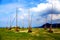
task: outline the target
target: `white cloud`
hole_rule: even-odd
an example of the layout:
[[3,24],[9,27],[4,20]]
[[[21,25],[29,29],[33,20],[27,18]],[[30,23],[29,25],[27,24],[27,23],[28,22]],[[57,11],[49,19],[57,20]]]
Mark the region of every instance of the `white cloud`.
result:
[[35,7],[30,8],[31,11],[34,12],[38,12],[36,13],[40,12],[44,11],[44,13],[47,9],[51,9],[52,8],[52,4],[53,4],[53,8],[58,11],[60,11],[60,0],[47,0],[47,3],[41,3],[39,4]]
[[36,6],[38,7],[34,7],[30,9],[31,11],[36,12],[41,12],[47,10],[49,7],[50,9],[52,5],[48,3],[41,3]]
[[51,20],[51,16],[52,16],[52,20],[55,20],[60,19],[60,14],[49,14],[48,17],[49,20]]
[[11,4],[0,5],[0,13],[9,13],[14,11],[14,9],[15,11],[17,6],[20,10],[22,10],[21,7],[22,5],[14,3],[9,3]]
[[[24,8],[21,7],[22,5],[14,3],[9,3],[11,4],[0,5],[0,14],[1,14],[5,15],[3,14],[7,15],[11,16],[11,20],[13,20],[16,16],[16,7],[18,7],[19,12],[17,13],[19,16],[20,17],[20,15],[24,13]],[[24,18],[21,16],[21,18],[18,19],[20,19]],[[5,16],[3,19],[7,19],[6,18]],[[5,20],[1,20],[3,21]],[[8,17],[9,16],[7,16],[7,17]],[[6,20],[6,21],[7,21],[8,20]]]
[[60,0],[47,0],[47,2],[52,3],[59,3]]
[[[60,0],[47,0],[47,3],[41,3],[37,5],[36,7],[32,7],[32,8],[30,8],[31,11],[32,13],[35,12],[35,14],[32,15],[37,15],[37,13],[39,13],[39,15],[46,11],[47,9],[51,9],[52,8],[52,3],[55,10],[60,11]],[[60,19],[59,17],[60,17],[60,14],[53,14],[53,18],[52,18],[53,20]],[[51,20],[51,14],[48,15],[48,20]],[[40,12],[40,13],[39,12]],[[41,13],[42,12],[42,13]]]
[[[30,13],[34,15],[35,15],[32,19],[32,20],[34,23],[32,24],[36,23],[40,25],[40,24],[44,24],[45,22],[45,18],[40,17],[41,20],[37,22],[38,21],[34,21],[38,18],[35,17],[39,17],[36,15],[40,15],[36,13],[43,12],[47,11],[46,10],[51,8],[52,6],[51,2],[52,4],[53,2],[54,8],[55,9],[59,11],[60,11],[60,1],[58,0],[52,0],[54,1],[50,0],[46,0],[49,2],[47,3],[41,3],[39,4],[35,7],[30,8]],[[0,13],[8,13],[12,12],[14,13],[10,16],[12,16],[11,20],[13,20],[16,16],[16,11],[15,13],[16,9],[15,11],[17,5],[19,11],[18,14],[18,21],[20,21],[26,18],[28,18],[28,9],[24,9],[23,6],[22,8],[20,4],[18,4],[12,3],[14,4],[1,5],[0,6]],[[59,16],[60,18],[60,14],[53,14],[53,19],[52,17],[53,20],[60,19]],[[49,13],[48,18],[50,21],[51,19],[50,20],[51,14],[50,15]],[[4,17],[2,20],[2,21],[4,21]],[[5,21],[9,20],[5,18],[6,20]],[[32,2],[31,4],[33,4]],[[33,14],[34,12],[35,14]],[[39,13],[41,14],[43,13]],[[0,21],[1,21],[1,20],[0,20]]]
[[24,19],[28,18],[28,14],[22,14],[18,16],[18,20],[20,17],[20,19]]
[[24,9],[22,8],[18,8],[19,11],[24,11]]
[[24,17],[22,16],[20,16],[20,19],[24,19]]
[[49,4],[50,3],[53,4],[54,9],[58,10],[59,12],[60,10],[60,0],[47,0]]

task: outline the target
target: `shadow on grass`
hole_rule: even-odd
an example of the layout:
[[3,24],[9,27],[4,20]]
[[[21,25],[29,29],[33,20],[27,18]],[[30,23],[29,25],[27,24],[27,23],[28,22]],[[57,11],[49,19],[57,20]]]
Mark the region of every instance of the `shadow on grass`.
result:
[[0,35],[0,40],[2,40],[2,35]]
[[56,40],[60,40],[60,34],[48,34],[48,35]]

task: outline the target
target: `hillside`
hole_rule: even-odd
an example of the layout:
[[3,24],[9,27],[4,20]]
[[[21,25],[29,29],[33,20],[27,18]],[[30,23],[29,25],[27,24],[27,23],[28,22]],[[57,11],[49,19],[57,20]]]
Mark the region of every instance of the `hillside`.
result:
[[[46,25],[47,28],[49,28],[51,24],[47,23],[45,24],[41,25],[43,26],[38,26],[33,28],[44,28],[45,25]],[[52,23],[52,28],[60,28],[60,24],[55,24],[57,23],[53,24]]]

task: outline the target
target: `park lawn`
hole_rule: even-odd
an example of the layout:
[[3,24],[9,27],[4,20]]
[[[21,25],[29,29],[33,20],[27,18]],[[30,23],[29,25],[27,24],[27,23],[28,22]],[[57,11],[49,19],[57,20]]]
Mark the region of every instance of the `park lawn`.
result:
[[[33,33],[32,31],[32,33],[24,32],[17,32],[10,30],[12,31],[8,30],[4,29],[6,28],[0,28],[0,40],[60,40],[60,33],[55,33],[56,30],[60,32],[60,29],[53,29],[54,31],[54,33],[50,33],[46,31],[48,30],[44,30],[43,28],[32,28]],[[22,30],[21,28],[20,30]],[[26,30],[28,30],[27,28]],[[25,29],[24,28],[24,30],[25,30]]]

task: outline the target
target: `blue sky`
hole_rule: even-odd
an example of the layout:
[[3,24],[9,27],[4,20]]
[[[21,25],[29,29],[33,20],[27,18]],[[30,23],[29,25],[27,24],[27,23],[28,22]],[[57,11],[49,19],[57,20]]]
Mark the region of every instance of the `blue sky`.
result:
[[[34,26],[41,26],[46,23],[46,17],[47,17],[47,23],[51,23],[51,15],[53,15],[53,17],[52,17],[52,23],[60,23],[59,19],[60,20],[60,0],[0,0],[0,27],[6,27],[7,26],[9,27],[10,26],[10,20],[11,20],[11,25],[14,26],[16,25],[16,20],[15,19],[16,19],[16,6],[18,11],[17,13],[18,14],[18,26],[22,27],[24,25],[24,27],[28,27],[28,16],[30,12],[30,21],[31,21],[31,25],[33,28]],[[52,5],[53,5],[53,8],[52,8]],[[54,10],[52,11],[52,9]],[[52,13],[52,12],[54,12]],[[32,20],[32,21],[31,20]]]

